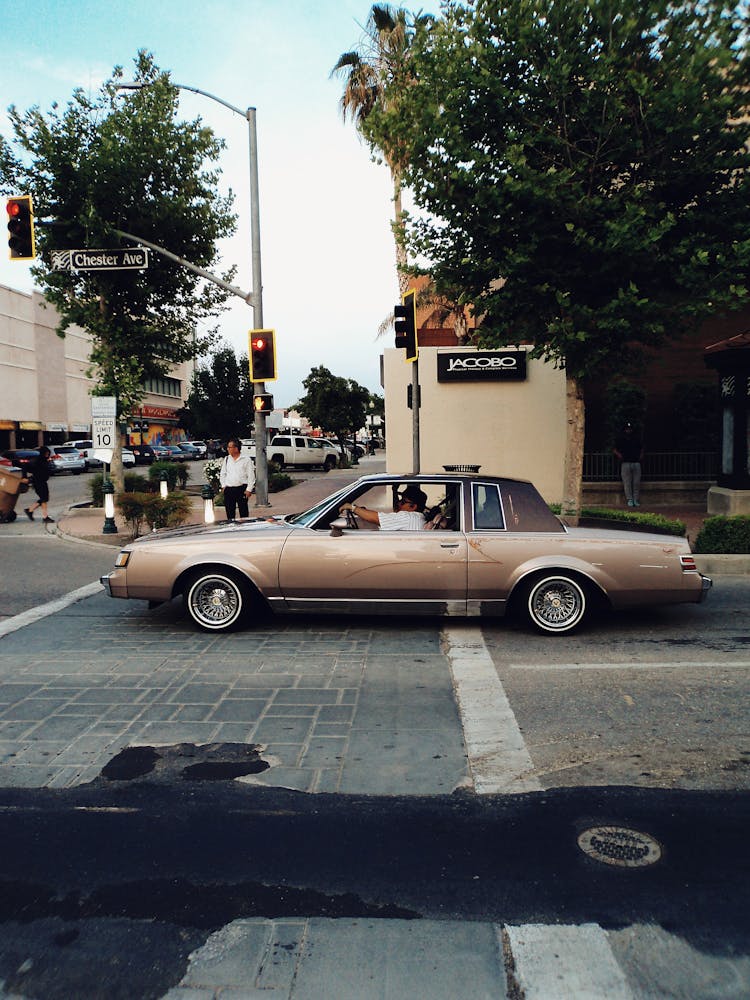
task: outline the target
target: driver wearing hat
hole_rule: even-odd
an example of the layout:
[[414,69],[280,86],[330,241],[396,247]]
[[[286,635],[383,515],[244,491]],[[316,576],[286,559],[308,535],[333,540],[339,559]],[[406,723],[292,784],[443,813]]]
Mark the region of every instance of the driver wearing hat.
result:
[[338,513],[350,511],[359,519],[373,523],[386,530],[424,530],[426,526],[424,511],[427,501],[427,495],[414,483],[408,485],[398,494],[395,512],[382,512],[366,508],[355,504],[347,503],[341,506]]

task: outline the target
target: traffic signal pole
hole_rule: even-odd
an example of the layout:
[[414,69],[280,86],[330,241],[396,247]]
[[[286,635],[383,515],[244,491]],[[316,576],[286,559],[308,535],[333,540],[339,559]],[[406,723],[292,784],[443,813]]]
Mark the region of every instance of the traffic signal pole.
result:
[[[200,88],[169,81],[179,90],[186,90],[213,100],[246,119],[249,131],[250,203],[251,215],[251,251],[252,293],[246,294],[193,266],[193,270],[235,294],[239,295],[253,306],[253,327],[260,330],[263,326],[262,287],[260,239],[257,130],[256,125],[256,108],[248,107],[245,111],[217,96]],[[268,506],[268,478],[266,448],[266,413],[254,411],[254,428],[256,447],[256,475],[255,494],[257,507]],[[119,83],[118,90],[139,90],[149,85],[146,81]],[[257,383],[254,391],[265,393],[264,383]],[[153,249],[163,252],[160,248],[142,241]]]

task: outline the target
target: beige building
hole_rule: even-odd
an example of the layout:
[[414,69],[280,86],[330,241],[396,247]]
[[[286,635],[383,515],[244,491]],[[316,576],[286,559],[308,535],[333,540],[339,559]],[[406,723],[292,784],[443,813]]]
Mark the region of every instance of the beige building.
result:
[[[77,327],[70,327],[62,339],[54,332],[58,322],[58,313],[37,291],[28,294],[0,285],[0,450],[60,443],[71,438],[85,438],[91,434],[91,391],[96,382],[85,374],[89,366],[90,338],[85,331]],[[159,441],[181,436],[177,426],[177,411],[183,406],[192,373],[192,363],[175,367],[167,378],[149,381],[142,408],[132,417],[144,423],[143,441]],[[141,438],[138,431],[131,436],[136,441]]]
[[[480,464],[482,473],[532,480],[549,504],[562,500],[566,436],[565,373],[540,360],[529,358],[524,348],[487,351],[457,345],[420,347],[418,365],[421,391],[420,426],[420,471],[424,473],[442,471],[444,465]],[[404,351],[396,348],[384,350],[383,367],[387,438],[387,467],[389,472],[411,472],[413,467],[413,418],[407,400],[412,378],[412,365],[404,361]]]

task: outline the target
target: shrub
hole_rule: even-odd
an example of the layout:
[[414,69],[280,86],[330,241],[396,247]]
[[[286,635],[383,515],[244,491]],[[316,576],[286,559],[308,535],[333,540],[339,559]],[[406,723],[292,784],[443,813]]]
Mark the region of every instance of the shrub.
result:
[[116,496],[117,506],[129,526],[131,537],[136,538],[140,535],[145,517],[145,506],[152,494],[145,492],[126,492]]
[[[141,474],[136,472],[124,472],[124,493],[144,492],[149,490],[149,484],[148,479]],[[103,474],[99,473],[91,478],[88,484],[88,488],[91,498],[92,506],[97,507],[103,507]]]
[[719,515],[706,518],[695,542],[694,549],[695,553],[729,554],[750,554],[750,515]]
[[[612,526],[620,525],[634,529],[681,536],[685,536],[687,529],[686,524],[680,520],[670,519],[658,514],[597,507],[582,507],[580,514],[581,520],[606,521]],[[562,507],[558,504],[554,504],[549,506],[553,512],[559,515]]]
[[268,489],[270,493],[280,492],[294,485],[294,481],[290,475],[282,472],[269,473],[268,484]]
[[164,499],[157,494],[149,492],[121,493],[116,498],[117,506],[130,527],[132,537],[137,537],[141,532],[144,520],[151,528],[175,527],[185,522],[192,512],[192,504],[190,498],[185,494],[176,491]]
[[164,499],[157,495],[150,495],[144,507],[144,517],[151,528],[176,527],[184,523],[190,515],[192,510],[192,504],[190,498],[184,493],[174,492]]
[[149,468],[149,480],[153,483],[152,490],[157,492],[162,473],[166,473],[169,493],[176,490],[178,482],[180,487],[184,489],[189,475],[189,471],[184,463],[175,463],[161,460],[153,463]]

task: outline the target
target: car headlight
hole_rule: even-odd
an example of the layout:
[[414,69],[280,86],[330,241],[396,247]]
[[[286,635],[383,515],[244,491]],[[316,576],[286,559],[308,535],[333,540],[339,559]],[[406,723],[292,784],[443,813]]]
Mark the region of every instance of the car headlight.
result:
[[123,550],[118,553],[115,562],[115,566],[119,568],[126,567],[128,563],[131,554],[130,551]]

